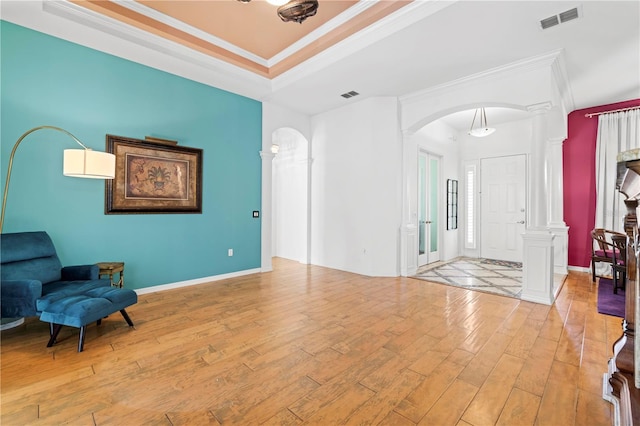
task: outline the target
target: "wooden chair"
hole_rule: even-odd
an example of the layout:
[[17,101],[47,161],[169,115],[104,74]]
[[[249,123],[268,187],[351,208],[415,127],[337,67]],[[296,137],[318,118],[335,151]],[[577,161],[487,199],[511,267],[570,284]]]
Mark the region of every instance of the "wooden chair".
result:
[[626,238],[625,234],[601,228],[596,228],[591,231],[592,245],[591,265],[592,267],[592,279],[594,283],[596,279],[596,268],[595,264],[598,262],[604,262],[613,265],[613,254],[615,249],[611,238],[614,236],[621,236]]
[[613,293],[617,295],[618,288],[624,289],[626,284],[627,268],[626,262],[627,236],[625,235],[612,235],[611,238],[614,248],[613,253],[612,272],[613,282]]

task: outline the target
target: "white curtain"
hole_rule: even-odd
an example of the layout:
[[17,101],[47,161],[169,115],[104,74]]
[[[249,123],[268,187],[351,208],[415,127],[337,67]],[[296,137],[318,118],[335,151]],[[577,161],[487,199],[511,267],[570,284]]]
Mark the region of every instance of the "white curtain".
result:
[[623,231],[623,220],[626,210],[624,203],[625,197],[616,189],[617,169],[617,154],[631,149],[640,148],[640,109],[619,112],[599,115],[596,149],[596,204],[595,227],[619,231]]

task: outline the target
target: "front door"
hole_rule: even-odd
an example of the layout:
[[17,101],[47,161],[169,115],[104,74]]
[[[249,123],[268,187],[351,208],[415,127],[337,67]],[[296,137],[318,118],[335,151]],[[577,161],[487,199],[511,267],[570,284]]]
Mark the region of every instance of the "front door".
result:
[[526,208],[526,155],[515,155],[511,156],[483,159],[481,161],[481,257],[492,259],[521,262],[523,258],[523,243],[521,235],[525,232]]
[[440,178],[440,158],[424,152],[420,152],[419,156],[418,173],[418,225],[419,235],[418,266],[420,266],[440,260],[439,231],[439,222]]

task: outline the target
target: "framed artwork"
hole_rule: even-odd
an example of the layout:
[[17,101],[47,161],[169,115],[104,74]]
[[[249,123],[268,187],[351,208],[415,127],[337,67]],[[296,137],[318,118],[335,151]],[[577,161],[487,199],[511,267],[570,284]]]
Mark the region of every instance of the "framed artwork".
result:
[[202,213],[202,159],[203,153],[201,149],[178,146],[176,142],[154,139],[142,140],[106,135],[106,151],[116,156],[115,179],[105,181],[105,214],[195,213]]
[[453,230],[458,228],[458,180],[447,179],[447,230]]

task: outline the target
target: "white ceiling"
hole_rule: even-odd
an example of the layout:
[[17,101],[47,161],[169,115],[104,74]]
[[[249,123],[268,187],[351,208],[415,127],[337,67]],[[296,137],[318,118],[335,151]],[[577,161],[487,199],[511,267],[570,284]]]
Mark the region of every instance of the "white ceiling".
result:
[[[267,101],[308,114],[315,114],[372,96],[403,96],[540,55],[562,50],[573,107],[577,109],[640,98],[640,1],[634,1],[447,1],[417,0],[339,42],[272,79],[242,69],[153,35],[85,13],[61,12],[36,1],[15,2],[3,0],[1,6],[3,19],[209,84],[227,90],[260,100]],[[581,18],[544,30],[540,29],[539,20],[578,6]],[[352,90],[359,92],[360,96],[346,100],[339,95]],[[456,126],[466,130],[471,119],[462,119]],[[501,119],[488,110],[489,124]],[[69,2],[54,2],[65,5]]]
[[308,78],[293,83],[274,91],[270,100],[311,113],[317,113],[345,102],[337,95],[349,90],[356,90],[364,96],[401,96],[407,94],[558,49],[563,49],[567,74],[575,109],[616,102],[640,97],[640,2],[589,1],[582,3],[583,17],[543,31],[538,26],[539,20],[574,7],[576,2],[506,1],[493,2],[475,1],[457,2],[433,15],[413,24],[318,71]]

